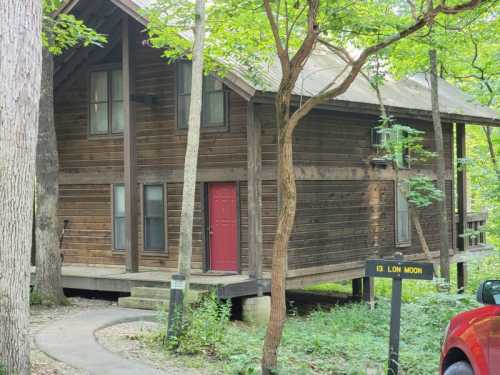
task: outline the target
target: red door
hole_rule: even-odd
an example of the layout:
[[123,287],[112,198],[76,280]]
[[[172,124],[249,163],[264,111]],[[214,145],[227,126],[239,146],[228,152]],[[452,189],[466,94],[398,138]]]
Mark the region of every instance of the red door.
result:
[[238,271],[238,253],[237,202],[236,183],[211,183],[208,187],[209,230],[209,268],[213,271]]

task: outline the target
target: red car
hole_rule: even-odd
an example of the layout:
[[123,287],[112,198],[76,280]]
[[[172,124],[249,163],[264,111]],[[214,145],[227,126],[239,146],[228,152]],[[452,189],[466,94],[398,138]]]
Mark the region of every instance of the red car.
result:
[[459,314],[450,321],[445,333],[441,356],[441,375],[500,375],[500,280],[489,280],[482,283],[479,288],[477,294],[478,301],[486,306]]

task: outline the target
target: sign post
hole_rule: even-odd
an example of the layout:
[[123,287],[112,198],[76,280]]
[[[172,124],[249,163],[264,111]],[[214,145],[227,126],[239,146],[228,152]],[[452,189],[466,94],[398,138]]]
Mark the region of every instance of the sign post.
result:
[[388,375],[399,375],[399,353],[400,331],[401,308],[402,286],[403,279],[408,279],[433,280],[433,267],[432,263],[426,263],[405,261],[401,253],[396,253],[393,260],[377,259],[367,260],[365,273],[367,277],[379,277],[392,278],[391,316],[390,327],[389,348]]
[[178,273],[172,274],[170,289],[170,295],[169,312],[168,319],[167,338],[170,338],[178,336],[182,323],[183,308],[184,294],[186,286],[185,275]]

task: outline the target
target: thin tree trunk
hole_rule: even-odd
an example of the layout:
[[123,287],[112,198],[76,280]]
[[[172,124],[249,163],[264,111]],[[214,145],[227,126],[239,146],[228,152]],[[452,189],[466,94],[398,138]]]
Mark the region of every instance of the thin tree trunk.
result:
[[0,262],[0,360],[6,368],[7,375],[26,375],[30,373],[29,358],[30,343],[29,336],[29,301],[30,257],[32,238],[33,192],[35,172],[35,157],[37,136],[38,104],[40,93],[41,49],[41,2],[37,0],[1,0],[0,5],[0,13],[2,17],[0,24]]
[[421,225],[419,216],[416,210],[413,206],[410,206],[410,211],[411,219],[414,224],[419,240],[423,252],[427,258],[428,261],[433,264],[433,271],[435,276],[438,277],[438,271],[436,266],[433,262],[433,259],[423,232]]
[[187,142],[184,170],[184,176],[180,232],[179,255],[179,272],[186,276],[186,281],[189,285],[189,279],[191,271],[192,247],[192,233],[196,183],[197,165],[200,133],[202,102],[203,60],[204,35],[205,31],[205,8],[204,0],[196,0],[195,19],[195,36],[192,61],[192,75],[190,107]]
[[59,229],[57,212],[58,202],[58,155],[54,119],[53,82],[53,58],[47,49],[43,47],[41,90],[39,109],[39,126],[36,161],[36,268],[35,291],[40,297],[43,304],[54,305],[62,304],[65,300],[61,280],[61,256],[59,242]]
[[272,374],[277,367],[277,352],[281,339],[286,318],[286,304],[285,293],[286,287],[287,253],[288,245],[294,223],[296,207],[296,187],[293,163],[293,127],[288,121],[289,99],[288,95],[283,96],[277,95],[277,118],[279,135],[278,140],[278,175],[280,199],[279,219],[273,246],[271,292],[272,297],[270,318],[263,347],[262,368],[262,375]]
[[440,116],[438,87],[437,64],[437,54],[435,49],[429,50],[430,70],[432,113],[435,142],[435,150],[437,155],[436,162],[437,188],[442,192],[442,199],[437,202],[439,224],[440,244],[440,268],[441,276],[446,282],[450,282],[449,245],[449,231],[448,218],[446,206],[447,196],[446,198],[445,160],[442,128]]
[[492,128],[488,126],[484,126],[482,127],[486,137],[491,161],[498,180],[500,181],[500,169],[498,165],[496,154],[492,138]]

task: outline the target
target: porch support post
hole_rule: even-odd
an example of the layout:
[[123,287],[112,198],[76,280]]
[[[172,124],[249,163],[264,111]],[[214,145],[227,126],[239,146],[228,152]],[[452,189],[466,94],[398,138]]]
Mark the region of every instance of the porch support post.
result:
[[352,297],[355,299],[360,299],[362,296],[362,279],[360,278],[355,278],[357,279],[352,279]]
[[[262,280],[262,254],[263,250],[262,229],[262,163],[261,140],[261,124],[255,113],[255,104],[250,100],[247,110],[247,134],[248,156],[248,215],[249,273],[250,277],[258,280]],[[259,287],[260,283],[258,281],[258,294],[262,296],[262,288]]]
[[[457,203],[458,213],[457,244],[458,250],[464,252],[467,248],[467,239],[462,236],[466,233],[467,219],[467,184],[466,167],[464,166],[457,169]],[[456,154],[457,160],[466,157],[466,131],[464,123],[458,123],[455,125],[456,131]],[[457,262],[457,287],[459,294],[464,291],[467,281],[467,266],[465,262]]]
[[363,301],[369,304],[371,309],[373,309],[375,305],[375,291],[374,278],[372,277],[364,277],[362,278],[363,288],[363,293],[362,297]]
[[125,195],[126,249],[126,272],[138,272],[138,233],[137,210],[137,188],[136,165],[136,134],[134,105],[131,101],[131,96],[134,92],[134,73],[135,67],[134,28],[129,19],[128,15],[123,15],[122,20],[122,62],[123,84],[124,129],[124,175]]

